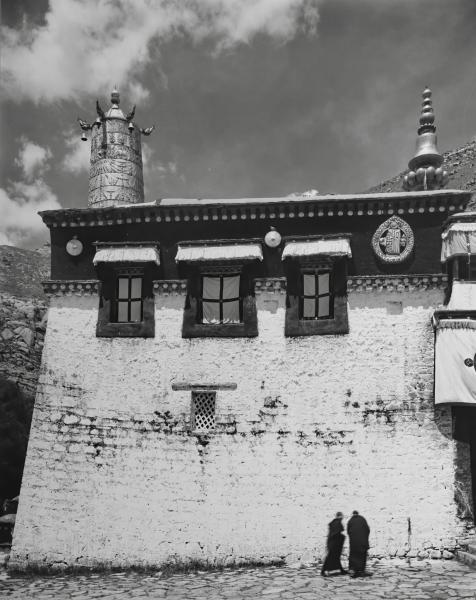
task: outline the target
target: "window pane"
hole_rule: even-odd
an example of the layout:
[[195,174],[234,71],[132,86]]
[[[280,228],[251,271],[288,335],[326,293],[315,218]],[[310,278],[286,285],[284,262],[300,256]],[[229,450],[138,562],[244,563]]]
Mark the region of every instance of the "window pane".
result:
[[304,298],[303,303],[303,318],[314,318],[315,316],[315,309],[316,303],[315,299],[310,299]]
[[228,299],[239,298],[240,276],[236,275],[237,276],[223,276],[223,299]]
[[234,301],[226,302],[223,303],[223,323],[233,323],[240,322],[240,309],[239,311],[240,305],[239,300]]
[[127,322],[128,320],[128,303],[126,302],[118,302],[118,319],[117,317],[118,322]]
[[128,298],[129,286],[129,279],[120,277],[119,279],[118,277],[118,298],[123,299]]
[[131,298],[141,298],[142,296],[142,278],[132,278],[131,281]]
[[324,294],[328,294],[329,292],[329,273],[327,272],[325,273],[320,273],[318,276],[318,291],[319,295]]
[[329,316],[330,315],[329,308],[329,296],[323,296],[325,297],[320,297],[318,301],[318,316],[321,317]]
[[134,301],[132,302],[131,303],[131,312],[130,321],[133,322],[141,321],[141,306],[142,302],[140,301]]
[[215,277],[203,276],[203,299],[220,299],[220,277]]
[[220,302],[208,302],[204,301],[202,305],[203,306],[202,310],[203,314],[202,321],[204,323],[220,323],[220,312],[219,314],[220,306]]
[[309,296],[314,296],[315,294],[315,275],[313,274],[303,274],[303,283],[304,295]]

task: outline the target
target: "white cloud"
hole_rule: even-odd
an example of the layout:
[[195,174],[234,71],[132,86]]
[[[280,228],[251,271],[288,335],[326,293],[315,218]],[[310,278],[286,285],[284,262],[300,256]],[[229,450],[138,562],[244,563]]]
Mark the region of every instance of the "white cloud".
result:
[[35,102],[68,99],[84,94],[95,94],[116,84],[124,88],[137,99],[142,99],[149,93],[138,80],[143,70],[154,58],[154,50],[159,43],[177,35],[187,35],[197,42],[206,39],[212,39],[217,49],[230,48],[243,43],[248,43],[260,32],[280,41],[291,39],[299,31],[315,32],[318,20],[317,0],[114,0],[51,0],[44,24],[30,29],[25,24],[21,30],[3,27],[3,86],[8,96],[14,100],[30,99]]
[[44,210],[61,208],[56,196],[42,177],[49,167],[48,161],[53,157],[48,148],[44,148],[22,137],[18,156],[15,159],[15,164],[22,168],[23,180],[19,181],[9,181],[6,188],[0,188],[0,244],[15,245],[26,247],[37,245],[47,238],[47,230],[37,212]]
[[21,144],[18,156],[14,161],[15,165],[21,167],[23,175],[29,182],[38,176],[42,176],[49,167],[48,161],[52,158],[51,150],[47,147],[43,147],[30,141],[25,136],[19,139]]
[[47,230],[37,212],[42,210],[57,209],[61,208],[56,196],[48,185],[40,178],[30,183],[20,182],[14,182],[5,189],[0,188],[0,213],[2,217],[0,224],[0,243],[10,245],[26,247],[37,244],[47,238]]
[[89,141],[85,142],[80,139],[80,135],[76,132],[69,131],[64,133],[65,143],[67,150],[61,164],[62,168],[67,172],[78,175],[84,171],[89,173],[91,144]]

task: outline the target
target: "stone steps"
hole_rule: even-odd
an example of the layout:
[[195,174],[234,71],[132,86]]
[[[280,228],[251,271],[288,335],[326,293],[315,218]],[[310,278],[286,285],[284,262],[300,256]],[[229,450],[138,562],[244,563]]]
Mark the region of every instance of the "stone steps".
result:
[[458,550],[456,553],[457,558],[462,562],[476,569],[476,539],[467,544],[466,550]]

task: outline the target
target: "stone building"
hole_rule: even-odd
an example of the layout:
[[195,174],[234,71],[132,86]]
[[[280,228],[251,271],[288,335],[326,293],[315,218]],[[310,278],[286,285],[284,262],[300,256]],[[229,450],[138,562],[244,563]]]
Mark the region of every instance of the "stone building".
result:
[[[109,112],[99,111],[95,124],[80,123],[85,131],[92,130],[89,208],[47,211],[40,214],[51,233],[51,279],[43,284],[50,299],[47,331],[11,559],[14,568],[86,566],[153,566],[194,561],[215,565],[316,559],[323,556],[327,523],[336,510],[359,510],[371,522],[371,555],[448,557],[473,528],[476,469],[475,377],[476,347],[465,347],[464,362],[454,358],[455,336],[471,342],[474,330],[473,257],[476,246],[470,191],[443,189],[446,177],[437,148],[430,90],[425,90],[416,150],[401,192],[342,195],[305,194],[274,198],[216,199],[164,199],[144,203],[140,146],[140,128],[120,108],[116,91]],[[436,334],[436,399],[434,391],[435,330]],[[455,385],[446,385],[447,366]]]

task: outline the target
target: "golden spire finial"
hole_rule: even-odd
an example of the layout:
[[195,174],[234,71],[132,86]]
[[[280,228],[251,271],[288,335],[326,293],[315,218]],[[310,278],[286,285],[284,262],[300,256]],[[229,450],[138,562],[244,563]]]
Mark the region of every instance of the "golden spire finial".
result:
[[410,171],[404,176],[403,187],[407,190],[416,191],[438,189],[444,186],[448,179],[448,175],[446,171],[442,169],[443,158],[437,148],[437,143],[436,128],[434,124],[435,118],[432,103],[432,93],[430,88],[426,86],[422,95],[423,99],[421,113],[419,120],[418,136],[416,144],[416,150],[415,154],[408,164]]

